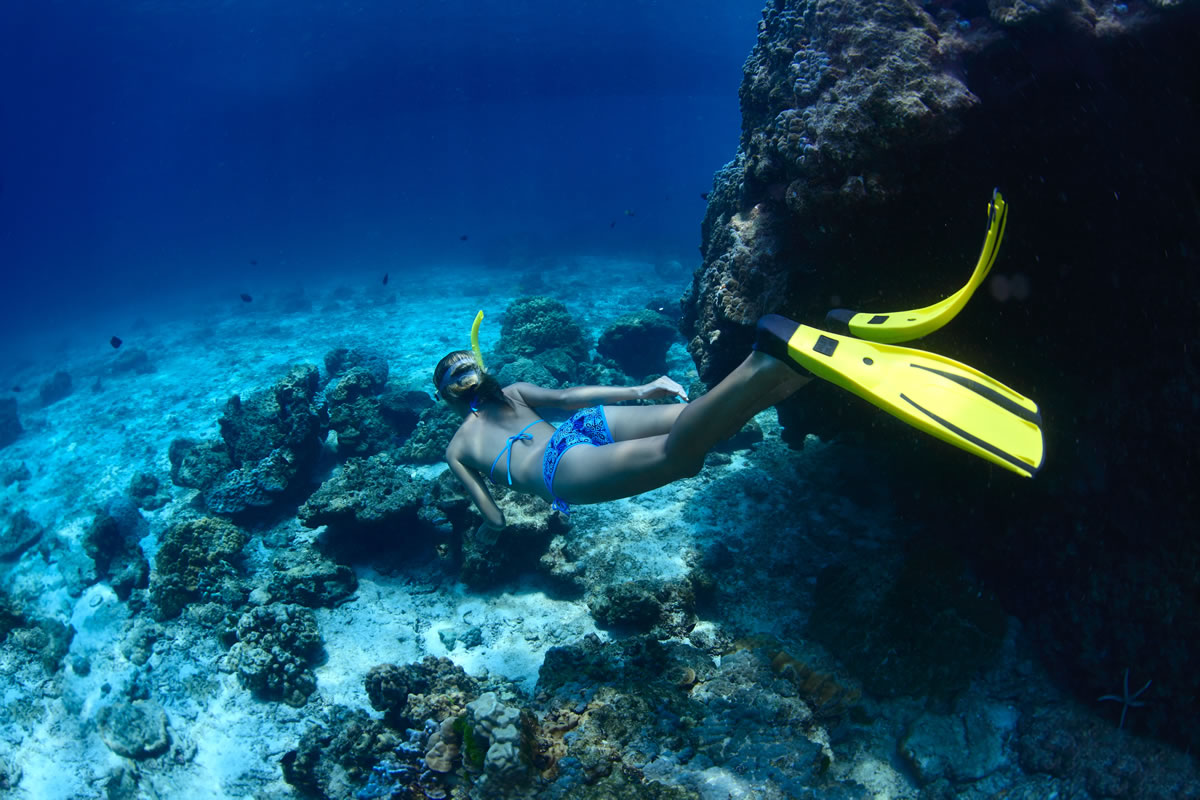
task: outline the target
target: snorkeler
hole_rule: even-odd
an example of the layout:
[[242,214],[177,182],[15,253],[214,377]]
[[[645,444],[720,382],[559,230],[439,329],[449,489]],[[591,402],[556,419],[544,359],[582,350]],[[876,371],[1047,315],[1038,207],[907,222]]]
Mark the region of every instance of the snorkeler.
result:
[[[1032,478],[1043,464],[1043,445],[1040,412],[1031,400],[969,366],[936,354],[882,343],[914,340],[941,327],[956,315],[990,271],[1003,235],[1008,208],[996,191],[988,207],[988,229],[980,259],[968,284],[948,298],[925,308],[889,313],[830,312],[828,319],[853,335],[833,334],[772,314],[759,319],[754,352],[706,394],[690,403],[684,388],[666,376],[637,387],[590,386],[550,389],[523,382],[504,387],[485,369],[478,343],[479,313],[471,330],[472,350],[452,351],[437,364],[433,376],[438,395],[464,417],[446,452],[446,461],[492,529],[504,528],[504,516],[488,490],[484,477],[549,501],[554,509],[569,513],[569,503],[596,503],[636,495],[698,473],[710,448],[740,430],[754,415],[784,400],[815,377],[830,381],[921,430],[1017,474]],[[572,409],[575,413],[557,428],[540,417],[537,408]],[[684,403],[620,406],[617,402],[677,398]]]

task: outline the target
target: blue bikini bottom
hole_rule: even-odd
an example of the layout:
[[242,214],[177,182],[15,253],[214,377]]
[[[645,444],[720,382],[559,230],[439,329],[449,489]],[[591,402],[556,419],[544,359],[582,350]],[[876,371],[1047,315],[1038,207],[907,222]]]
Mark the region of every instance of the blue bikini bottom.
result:
[[543,474],[546,487],[554,499],[552,509],[570,514],[569,506],[555,495],[553,488],[553,481],[560,460],[565,452],[576,445],[585,444],[598,446],[614,443],[602,406],[581,409],[576,412],[559,427],[547,443],[543,461]]

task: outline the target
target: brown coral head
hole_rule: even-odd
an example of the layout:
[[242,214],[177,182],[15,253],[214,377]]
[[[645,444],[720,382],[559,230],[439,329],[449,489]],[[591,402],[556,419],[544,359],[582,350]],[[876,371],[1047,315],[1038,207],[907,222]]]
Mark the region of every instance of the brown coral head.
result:
[[459,748],[455,745],[441,739],[425,753],[424,760],[426,765],[430,770],[441,773],[447,773],[452,772],[459,757]]

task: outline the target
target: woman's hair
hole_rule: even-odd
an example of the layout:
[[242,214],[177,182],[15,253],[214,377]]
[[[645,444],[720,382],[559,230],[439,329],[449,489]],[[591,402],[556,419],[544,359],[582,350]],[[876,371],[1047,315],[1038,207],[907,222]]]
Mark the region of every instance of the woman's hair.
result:
[[[479,404],[490,401],[509,403],[497,379],[485,371],[479,369],[472,352],[468,350],[460,350],[449,353],[439,361],[435,369],[433,378],[438,395],[451,404],[468,404],[473,401]],[[452,371],[463,362],[469,362],[474,368],[457,375]]]

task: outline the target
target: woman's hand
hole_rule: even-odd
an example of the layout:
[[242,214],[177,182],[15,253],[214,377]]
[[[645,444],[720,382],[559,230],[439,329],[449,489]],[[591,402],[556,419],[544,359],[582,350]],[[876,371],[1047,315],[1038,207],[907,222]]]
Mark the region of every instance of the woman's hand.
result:
[[670,397],[678,397],[682,403],[688,401],[687,393],[680,384],[668,377],[663,376],[648,384],[638,387],[639,397],[643,399],[660,399]]

